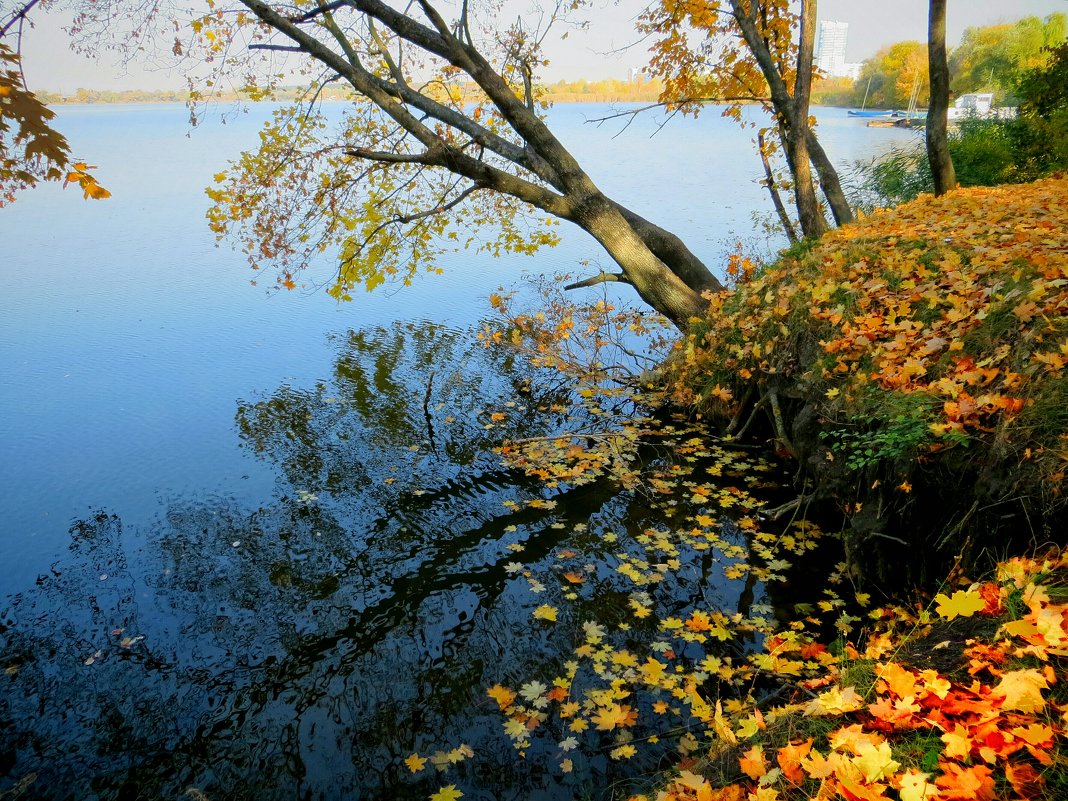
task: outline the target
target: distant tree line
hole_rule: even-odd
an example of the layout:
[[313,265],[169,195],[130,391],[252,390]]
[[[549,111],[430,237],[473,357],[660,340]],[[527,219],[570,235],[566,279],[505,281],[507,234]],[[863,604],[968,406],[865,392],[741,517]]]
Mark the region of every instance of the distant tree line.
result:
[[[1048,65],[1049,49],[1065,41],[1068,31],[1068,15],[1057,11],[1043,19],[1032,16],[1014,22],[966,29],[959,45],[950,52],[949,63],[952,90],[955,95],[976,92],[994,92],[997,105],[1016,106],[1020,100],[1016,88],[1025,72]],[[901,41],[884,48],[864,62],[858,80],[826,78],[814,90],[814,101],[821,104],[875,108],[906,108],[914,94],[920,106],[926,106],[929,95],[929,82],[926,44],[918,41]]]
[[[36,95],[47,105],[68,103],[89,104],[159,103],[168,102],[187,102],[192,98],[188,89],[166,89],[154,90],[134,89],[114,90],[80,88],[68,93],[45,90],[37,91]],[[278,87],[266,96],[261,98],[255,91],[240,89],[218,92],[215,99],[222,101],[234,101],[256,99],[291,101],[307,91],[305,87]],[[351,94],[340,87],[327,86],[320,92],[324,99],[333,100],[343,100],[351,98]]]
[[[1007,90],[1018,104],[1018,116],[1007,119],[962,118],[949,135],[948,146],[960,186],[990,186],[1007,183],[1021,183],[1068,170],[1068,39],[1043,51],[1049,63],[1021,72],[1016,83]],[[862,206],[899,204],[934,189],[932,171],[921,146],[910,146],[887,153],[871,164],[858,165],[861,191],[869,196],[860,201]]]
[[[663,90],[663,83],[657,78],[650,79],[640,75],[630,80],[608,79],[593,81],[582,79],[571,81],[562,80],[543,85],[541,97],[552,102],[656,102]],[[101,104],[183,102],[190,100],[190,93],[184,89],[145,90],[141,89],[110,90],[80,88],[68,93],[44,90],[36,93],[43,102],[49,105],[66,103]],[[219,93],[217,99],[227,101],[258,99],[294,101],[300,93],[306,92],[306,87],[277,87],[266,97],[261,98],[251,91],[235,90]],[[353,94],[341,87],[327,86],[320,93],[326,100],[349,100]],[[461,90],[460,99],[469,94],[474,95],[475,87],[469,93]]]

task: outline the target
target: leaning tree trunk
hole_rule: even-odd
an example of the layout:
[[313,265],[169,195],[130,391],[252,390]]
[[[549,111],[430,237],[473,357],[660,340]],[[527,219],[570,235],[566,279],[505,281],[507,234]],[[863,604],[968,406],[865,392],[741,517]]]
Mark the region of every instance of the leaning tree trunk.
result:
[[595,238],[622,269],[622,274],[612,279],[631,284],[643,300],[666,317],[677,327],[684,331],[692,318],[700,316],[708,309],[708,303],[701,294],[679,277],[665,262],[670,260],[665,253],[664,258],[659,257],[635,229],[616,205],[602,195],[594,195],[579,203],[575,214],[570,219]]
[[930,98],[926,123],[926,147],[936,195],[941,195],[955,188],[957,184],[954,167],[948,145],[948,135],[949,75],[945,37],[946,31],[946,0],[930,0],[928,46],[930,85]]
[[840,226],[854,221],[853,211],[842,187],[839,175],[823,148],[814,131],[809,127],[808,132],[808,147],[813,166],[817,173],[823,191],[836,224]]
[[[475,192],[498,191],[557,218],[571,221],[596,238],[622,270],[602,273],[574,286],[616,281],[631,284],[643,300],[681,329],[708,307],[701,293],[723,289],[719,281],[678,237],[604,196],[576,159],[538,115],[530,91],[523,98],[471,40],[469,34],[446,21],[429,0],[419,0],[402,11],[383,0],[351,0],[321,4],[294,16],[290,6],[263,0],[240,0],[263,25],[287,38],[291,44],[259,43],[259,48],[303,53],[346,81],[356,93],[371,103],[399,136],[379,137],[374,126],[342,148],[349,157],[382,164],[412,167],[402,178],[413,182],[423,169],[444,170],[456,176],[449,199],[430,209],[419,205],[422,196],[415,198],[415,207],[392,208],[392,221],[430,217],[447,212]],[[416,88],[407,78],[400,63],[382,43],[381,29],[430,58],[468,75],[495,109],[503,123],[499,132],[481,120]],[[390,70],[388,78],[369,68],[364,52],[376,53]],[[341,24],[334,15],[342,12],[354,16]],[[416,8],[426,19],[417,19],[406,12]]]

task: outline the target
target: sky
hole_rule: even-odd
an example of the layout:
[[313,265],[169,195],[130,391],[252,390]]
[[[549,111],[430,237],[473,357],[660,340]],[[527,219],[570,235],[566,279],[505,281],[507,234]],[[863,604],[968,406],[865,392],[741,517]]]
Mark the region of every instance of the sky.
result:
[[[92,60],[71,52],[63,27],[68,22],[62,15],[34,12],[34,29],[26,31],[23,42],[24,66],[27,82],[32,89],[71,92],[80,86],[93,89],[181,89],[185,84],[181,76],[135,63],[122,68],[111,53]],[[626,78],[631,68],[644,64],[644,51],[634,30],[634,20],[648,0],[593,0],[588,32],[571,32],[567,41],[550,40],[546,45],[551,64],[542,77],[546,80]],[[849,22],[846,61],[861,61],[875,53],[880,47],[906,39],[925,40],[928,0],[821,0],[818,7],[819,19]],[[1044,16],[1057,11],[1068,12],[1068,0],[950,0],[947,21],[947,37],[951,46],[959,41],[964,28],[1014,20],[1027,16]]]

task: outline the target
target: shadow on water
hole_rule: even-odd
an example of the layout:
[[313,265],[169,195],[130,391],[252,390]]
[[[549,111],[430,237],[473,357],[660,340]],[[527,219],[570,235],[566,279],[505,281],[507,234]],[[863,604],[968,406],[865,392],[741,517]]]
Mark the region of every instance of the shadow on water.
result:
[[[459,784],[469,799],[572,798],[582,786],[606,787],[613,778],[604,759],[567,778],[551,773],[535,746],[519,761],[484,690],[495,682],[550,675],[573,642],[572,622],[622,619],[627,595],[612,591],[611,568],[589,568],[605,591],[575,602],[556,627],[531,619],[533,607],[560,599],[558,551],[565,548],[598,565],[611,560],[599,535],[607,530],[638,533],[653,520],[640,498],[604,481],[557,492],[555,508],[531,508],[521,502],[544,494],[543,486],[501,466],[491,449],[503,437],[540,435],[565,425],[566,393],[559,387],[536,385],[525,366],[478,346],[471,335],[430,324],[399,324],[338,335],[332,376],[313,387],[282,386],[265,398],[239,402],[235,419],[243,446],[277,470],[276,498],[257,509],[234,497],[173,501],[153,525],[134,528],[104,510],[72,524],[68,552],[33,586],[9,598],[1,614],[0,795],[46,798],[175,798],[195,787],[212,799],[424,798],[443,784]],[[750,602],[753,588],[727,585],[706,557],[678,577],[674,591],[657,599],[667,612],[698,597],[727,610]],[[440,775],[411,777],[404,758],[470,744],[477,757]]]

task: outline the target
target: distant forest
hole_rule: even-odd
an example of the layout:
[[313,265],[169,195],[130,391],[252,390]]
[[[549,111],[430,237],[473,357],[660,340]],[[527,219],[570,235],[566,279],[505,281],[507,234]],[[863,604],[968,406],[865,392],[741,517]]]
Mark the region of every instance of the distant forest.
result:
[[[660,80],[649,80],[640,76],[633,80],[625,81],[614,79],[595,81],[563,81],[541,86],[541,99],[551,102],[656,102],[662,90]],[[38,96],[48,105],[69,103],[92,104],[187,102],[191,99],[189,90],[103,90],[80,88],[70,93],[39,91]],[[293,101],[308,91],[306,87],[280,87],[265,95],[261,89],[250,90],[236,89],[217,93],[211,97],[201,99],[224,102],[259,100]],[[330,85],[321,89],[320,98],[330,101],[352,100],[355,95],[343,87]],[[463,87],[458,87],[457,94],[460,99],[464,97]]]

